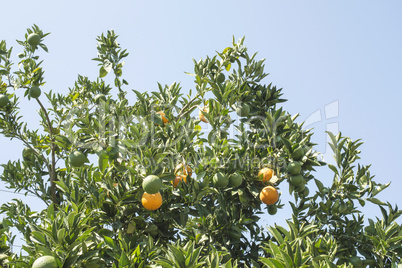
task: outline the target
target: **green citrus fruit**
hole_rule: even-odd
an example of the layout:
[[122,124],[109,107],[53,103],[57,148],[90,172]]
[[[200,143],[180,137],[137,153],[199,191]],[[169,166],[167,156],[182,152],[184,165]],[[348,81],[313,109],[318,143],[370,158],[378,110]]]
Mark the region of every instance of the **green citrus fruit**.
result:
[[106,96],[103,94],[98,94],[94,97],[95,103],[99,103],[100,100],[102,100],[106,102]]
[[43,256],[37,259],[36,259],[32,266],[32,268],[58,268],[57,263],[54,257],[52,256]]
[[299,184],[299,185],[295,187],[295,190],[299,193],[303,193],[306,187],[304,182],[304,178],[303,181],[303,182]]
[[75,151],[69,155],[69,159],[71,166],[75,167],[79,167],[83,166],[86,161],[86,157],[82,152],[78,151]]
[[41,39],[39,35],[35,33],[30,33],[32,34],[29,34],[27,39],[28,43],[32,46],[36,46],[40,43],[40,39]]
[[160,178],[158,176],[152,175],[148,175],[143,181],[142,186],[145,192],[146,192],[149,194],[155,194],[159,191],[162,186],[162,182]]
[[296,161],[295,161],[288,163],[288,170],[291,175],[296,175],[300,173],[301,171],[301,163]]
[[350,262],[353,266],[354,267],[363,267],[363,263],[361,259],[357,256],[353,256],[355,257],[351,257],[349,261],[350,261]]
[[33,162],[35,159],[35,153],[31,148],[27,147],[26,146],[23,150],[22,154],[23,158],[25,161],[29,161]]
[[214,186],[218,188],[222,188],[227,186],[229,182],[229,178],[225,174],[221,172],[217,172],[214,176],[213,178],[213,182]]
[[236,114],[241,117],[245,117],[249,115],[250,109],[250,108],[247,104],[243,104],[243,105],[236,108]]
[[268,213],[271,215],[275,215],[277,212],[277,206],[275,205],[270,205],[268,208]]
[[223,83],[225,80],[225,75],[223,73],[219,73],[221,74],[218,74],[217,78],[217,82],[219,83]]
[[9,103],[9,99],[7,95],[4,94],[0,94],[0,107],[4,107]]
[[298,175],[291,176],[290,179],[290,183],[294,186],[296,187],[297,186],[301,185],[304,181],[304,179],[302,175],[298,174]]
[[292,155],[293,160],[297,161],[301,159],[302,159],[305,153],[303,148],[301,147],[296,148],[293,152]]
[[29,96],[32,98],[38,98],[41,94],[41,90],[40,88],[36,86],[32,86],[29,91]]
[[242,183],[243,180],[241,175],[237,173],[236,173],[229,175],[229,186],[234,187],[239,187]]

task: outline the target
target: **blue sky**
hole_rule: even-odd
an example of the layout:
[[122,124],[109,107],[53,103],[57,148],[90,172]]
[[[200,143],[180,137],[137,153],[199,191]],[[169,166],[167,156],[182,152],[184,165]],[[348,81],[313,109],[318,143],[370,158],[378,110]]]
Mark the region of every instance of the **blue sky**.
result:
[[[400,31],[402,24],[402,3],[398,1],[373,1],[367,0],[341,1],[216,1],[58,1],[3,1],[1,16],[0,39],[6,39],[14,48],[15,55],[21,51],[14,39],[23,39],[25,29],[35,23],[45,32],[52,32],[45,41],[50,53],[39,53],[44,62],[46,84],[42,89],[65,93],[80,73],[95,79],[98,72],[97,63],[90,60],[96,56],[96,36],[112,28],[120,35],[119,43],[130,52],[122,75],[129,81],[128,90],[151,91],[157,89],[157,83],[166,84],[180,81],[184,90],[194,89],[193,78],[183,73],[193,71],[192,58],[198,59],[222,50],[231,44],[232,38],[246,37],[245,43],[251,53],[258,52],[257,58],[266,58],[266,72],[271,73],[265,81],[284,89],[284,97],[289,100],[282,106],[292,114],[300,113],[300,119],[312,122],[307,128],[314,128],[316,148],[327,156],[325,130],[338,129],[346,136],[364,141],[360,164],[372,164],[371,172],[379,183],[392,182],[391,187],[378,196],[392,204],[401,203],[400,192],[402,181],[400,173],[402,148],[400,137],[402,131],[400,105],[402,98],[401,82],[402,64],[402,39]],[[4,163],[10,159],[16,160],[21,156],[22,144],[0,137],[2,152],[0,156],[0,163]],[[31,127],[35,127],[37,105],[21,99],[23,115]],[[320,168],[317,177],[325,182],[332,179],[331,174]],[[22,196],[1,192],[0,203]],[[376,206],[368,206],[365,210],[368,216],[380,215]],[[274,218],[289,218],[288,206]],[[27,201],[35,208],[41,207],[36,199],[27,197]],[[274,224],[273,218],[265,218],[263,223]],[[0,183],[0,189],[5,189],[4,183]],[[287,189],[282,195],[288,195]]]

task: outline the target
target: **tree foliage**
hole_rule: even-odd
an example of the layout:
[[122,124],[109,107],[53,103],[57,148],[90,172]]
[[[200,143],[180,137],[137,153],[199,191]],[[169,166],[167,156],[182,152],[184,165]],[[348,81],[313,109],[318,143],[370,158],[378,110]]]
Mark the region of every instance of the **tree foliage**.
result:
[[[30,206],[17,199],[0,206],[3,217],[0,233],[0,263],[5,267],[30,267],[37,258],[44,255],[54,256],[60,267],[353,267],[397,267],[402,255],[402,227],[395,221],[402,213],[397,207],[376,198],[377,194],[390,185],[375,182],[367,166],[358,163],[361,143],[339,134],[328,133],[335,160],[333,165],[320,161],[311,138],[313,134],[285,110],[282,90],[271,84],[265,84],[264,60],[256,60],[256,54],[249,54],[242,38],[214,56],[194,62],[194,89],[184,96],[179,82],[164,86],[158,83],[156,92],[133,91],[132,98],[127,91],[128,83],[123,77],[124,60],[129,54],[117,41],[118,36],[111,30],[97,38],[99,77],[93,81],[81,74],[65,95],[47,89],[39,54],[48,51],[44,43],[45,35],[36,25],[27,30],[24,40],[17,42],[23,49],[15,71],[12,61],[12,51],[3,40],[0,44],[0,94],[6,95],[10,102],[0,108],[0,132],[6,137],[19,140],[25,147],[20,160],[3,164],[2,179],[10,189],[35,195],[47,205],[43,211],[31,211]],[[284,206],[280,201],[267,207],[259,198],[260,191],[268,184],[280,189],[283,184],[289,184],[289,194],[295,196],[287,228],[277,225],[266,228],[260,222],[261,215],[273,214]],[[149,175],[157,175],[162,181],[162,206],[154,211],[145,210],[140,201],[143,194],[142,181]],[[30,129],[20,115],[19,98],[27,98],[38,104],[40,119],[38,129]],[[368,202],[378,204],[383,218],[370,219],[367,226],[360,209]],[[9,247],[15,237],[8,231],[14,226],[24,237],[23,254],[12,253]],[[334,173],[332,185],[325,185],[315,177],[315,167],[325,165]],[[223,177],[242,176],[241,186],[218,187],[213,178],[217,174]],[[272,169],[275,175],[266,183],[257,173],[264,167]],[[173,182],[178,175],[177,165],[190,168],[176,187]],[[76,152],[84,154],[83,165],[71,164],[70,155]],[[31,32],[39,35],[41,43],[33,46],[26,41]],[[28,90],[35,86],[45,91],[39,98],[31,98]],[[300,162],[301,171],[287,171],[291,162]],[[208,122],[202,123],[197,115],[200,109]],[[297,182],[292,176],[298,173],[303,178]],[[114,82],[111,86],[105,80],[112,76]],[[308,186],[318,188],[314,193],[309,191]]]

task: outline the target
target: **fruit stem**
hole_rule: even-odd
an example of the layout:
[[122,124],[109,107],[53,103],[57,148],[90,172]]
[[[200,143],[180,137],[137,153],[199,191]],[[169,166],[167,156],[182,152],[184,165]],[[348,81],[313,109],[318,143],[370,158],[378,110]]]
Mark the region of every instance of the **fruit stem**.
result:
[[56,187],[55,183],[56,179],[56,174],[55,170],[56,166],[55,147],[53,140],[53,129],[52,124],[47,111],[39,99],[40,98],[36,98],[37,101],[45,115],[49,129],[49,133],[51,138],[50,140],[51,144],[51,155],[52,159],[51,166],[48,165],[49,173],[49,177],[51,184],[51,194],[52,202],[56,205],[60,204],[57,200],[56,193]]

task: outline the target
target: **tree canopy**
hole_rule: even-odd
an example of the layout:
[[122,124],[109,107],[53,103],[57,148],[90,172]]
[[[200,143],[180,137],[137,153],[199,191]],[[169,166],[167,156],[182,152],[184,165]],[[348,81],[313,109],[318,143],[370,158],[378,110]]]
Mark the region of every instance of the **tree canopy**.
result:
[[[402,254],[402,226],[395,221],[402,213],[397,207],[375,197],[390,185],[376,182],[367,165],[359,163],[361,140],[355,141],[339,133],[328,133],[335,163],[330,164],[320,160],[311,138],[314,133],[303,128],[303,123],[285,110],[283,90],[265,82],[264,60],[256,60],[257,53],[249,54],[243,38],[217,53],[194,62],[194,89],[183,91],[179,83],[168,85],[157,84],[157,90],[150,92],[133,91],[135,98],[128,97],[129,83],[123,76],[124,60],[129,54],[118,42],[116,33],[109,31],[97,37],[98,64],[99,74],[95,81],[81,74],[66,94],[43,90],[46,84],[40,54],[48,51],[45,42],[46,35],[35,24],[18,43],[23,49],[17,65],[12,64],[12,51],[3,40],[0,44],[0,132],[4,137],[19,140],[24,146],[20,160],[4,163],[1,179],[13,191],[33,194],[46,204],[46,210],[34,211],[19,199],[1,205],[3,218],[0,227],[0,264],[4,267],[31,267],[39,257],[51,255],[58,267],[398,267]],[[281,202],[281,195],[293,195],[294,201],[290,202],[292,214],[286,226],[263,226],[259,220],[263,214],[272,217],[286,204]],[[37,129],[30,129],[20,114],[20,98],[27,98],[38,105],[40,120]],[[365,223],[361,208],[368,202],[378,205],[383,218],[370,219]],[[21,253],[10,252],[14,237],[9,231],[13,226],[23,235],[25,244]],[[316,176],[317,166],[326,166],[333,174],[332,184],[324,185]],[[113,77],[114,84],[106,83],[106,78]],[[279,191],[287,183],[289,192]]]

